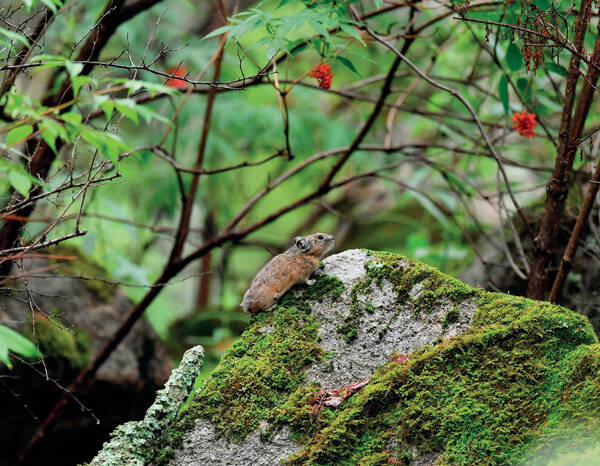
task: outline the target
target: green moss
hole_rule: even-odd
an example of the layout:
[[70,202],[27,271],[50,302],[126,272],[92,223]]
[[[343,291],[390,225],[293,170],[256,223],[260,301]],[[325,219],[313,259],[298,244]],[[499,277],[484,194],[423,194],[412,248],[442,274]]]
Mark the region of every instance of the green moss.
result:
[[536,440],[528,450],[523,460],[523,464],[540,465],[573,465],[597,464],[600,457],[600,344],[579,347],[565,358],[556,379],[562,384],[561,403],[551,412],[541,431],[540,438]]
[[310,311],[309,301],[314,301],[326,296],[330,298],[334,301],[338,300],[344,290],[344,286],[342,282],[335,277],[324,275],[320,275],[317,280],[313,285],[301,285],[294,287],[295,290],[303,292],[301,300],[292,293],[287,293],[282,299],[280,304],[284,307],[294,307],[307,313],[311,312]]
[[314,285],[299,287],[303,290],[302,297],[295,297],[293,293],[288,294],[274,311],[257,314],[239,340],[230,347],[217,367],[200,390],[186,405],[180,415],[177,429],[184,430],[190,428],[198,418],[211,419],[219,432],[235,439],[242,439],[257,428],[261,421],[269,417],[274,407],[281,405],[292,392],[302,385],[303,379],[302,368],[310,363],[318,361],[323,357],[323,352],[317,341],[317,331],[320,324],[310,313],[308,301],[321,300],[326,297],[337,299],[343,291],[343,284],[334,277],[320,276]]
[[313,399],[318,396],[320,389],[318,385],[312,384],[312,385],[300,387],[290,395],[284,403],[276,409],[272,418],[273,426],[284,423],[290,424],[293,428],[293,438],[299,439],[314,432],[317,425],[314,421],[316,416],[311,408]]
[[[514,464],[526,458],[526,464],[549,445],[565,445],[559,441],[577,426],[588,446],[600,440],[600,347],[591,327],[585,318],[558,306],[500,294],[485,293],[423,269],[417,273],[435,287],[424,301],[422,292],[417,298],[423,305],[442,300],[457,301],[466,297],[475,297],[478,309],[471,329],[460,336],[414,352],[408,362],[401,364],[391,362],[377,370],[369,384],[350,398],[336,410],[327,408],[315,416],[307,416],[305,403],[310,403],[310,392],[298,392],[281,410],[280,419],[290,423],[305,448],[289,460],[292,464],[384,464],[389,459],[408,462],[416,445],[421,453],[443,452],[437,461],[441,464]],[[408,283],[402,279],[395,282],[405,300],[410,300]],[[446,315],[446,325],[460,316],[455,305]],[[442,286],[450,295],[437,292]],[[539,440],[540,428],[544,437]],[[544,458],[553,457],[545,452]]]
[[[42,316],[35,317],[34,325],[30,327],[30,337],[37,342],[42,352],[46,358],[61,358],[67,360],[72,368],[82,368],[88,364],[90,356],[91,341],[89,336],[81,330],[77,328],[68,328],[57,318],[52,318],[52,321]],[[50,314],[58,314],[57,310],[53,310]]]
[[458,322],[458,321],[460,317],[460,313],[459,306],[455,305],[447,311],[442,322],[442,327],[444,330],[447,329],[450,324]]

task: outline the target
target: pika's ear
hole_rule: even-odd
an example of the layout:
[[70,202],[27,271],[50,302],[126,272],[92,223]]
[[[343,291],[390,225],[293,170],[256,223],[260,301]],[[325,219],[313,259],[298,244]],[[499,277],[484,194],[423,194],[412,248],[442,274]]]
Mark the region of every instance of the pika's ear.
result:
[[307,240],[303,237],[298,236],[294,238],[293,242],[296,247],[301,251],[303,252],[307,252],[310,248],[310,246]]

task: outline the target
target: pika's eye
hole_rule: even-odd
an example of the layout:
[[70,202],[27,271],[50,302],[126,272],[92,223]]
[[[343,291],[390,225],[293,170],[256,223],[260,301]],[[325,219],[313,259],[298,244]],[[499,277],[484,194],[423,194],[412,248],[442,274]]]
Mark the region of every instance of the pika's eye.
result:
[[318,239],[321,240],[323,239],[323,235],[318,235]]

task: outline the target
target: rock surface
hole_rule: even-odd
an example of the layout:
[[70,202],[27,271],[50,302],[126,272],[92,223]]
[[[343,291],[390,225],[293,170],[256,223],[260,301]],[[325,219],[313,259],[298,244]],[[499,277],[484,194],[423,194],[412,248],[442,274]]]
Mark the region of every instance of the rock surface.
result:
[[387,253],[353,250],[326,258],[314,285],[295,287],[272,311],[256,314],[242,336],[227,351],[219,365],[183,405],[177,417],[148,455],[157,464],[185,465],[206,464],[248,465],[299,464],[402,464],[411,466],[437,464],[572,464],[600,457],[600,345],[587,319],[560,306],[476,289],[411,259]]
[[[0,322],[29,336],[38,343],[45,357],[44,363],[31,366],[15,361],[15,368],[3,377],[6,382],[0,385],[0,405],[5,406],[0,421],[1,443],[6,446],[0,453],[0,466],[15,464],[16,456],[62,393],[60,386],[67,386],[116,331],[125,317],[133,308],[133,302],[117,287],[101,280],[107,274],[75,250],[65,250],[58,255],[74,259],[57,261],[42,259],[24,260],[15,272],[27,275],[27,290],[20,284],[10,284],[0,294]],[[169,356],[155,333],[145,320],[140,320],[99,370],[92,390],[80,397],[81,402],[100,420],[99,424],[91,414],[83,415],[81,408],[74,403],[67,409],[62,421],[46,432],[45,438],[31,455],[30,464],[59,461],[69,465],[89,460],[116,425],[133,418],[139,418],[153,401],[156,391],[166,381],[172,368]],[[82,280],[71,277],[78,275],[101,278],[99,280]],[[45,378],[46,369],[51,379]]]
[[[389,361],[393,352],[405,354],[426,345],[435,343],[438,339],[453,336],[461,333],[469,327],[475,311],[475,305],[468,299],[459,304],[459,319],[442,328],[445,315],[454,305],[449,302],[441,303],[438,307],[423,315],[415,315],[413,307],[410,303],[399,304],[392,283],[385,280],[380,287],[373,283],[357,297],[358,304],[364,307],[370,305],[373,310],[362,315],[356,327],[357,335],[350,345],[336,330],[348,315],[352,303],[351,290],[359,282],[365,279],[366,273],[365,265],[370,259],[365,250],[349,250],[325,259],[322,274],[340,279],[345,289],[340,298],[334,301],[330,299],[311,303],[311,312],[321,323],[318,332],[320,344],[324,351],[335,354],[335,358],[311,365],[306,370],[306,381],[319,383],[323,388],[334,388],[349,384],[372,374],[377,367]],[[417,283],[414,290],[414,297],[418,296],[421,286]],[[379,333],[383,328],[387,328],[387,332]]]

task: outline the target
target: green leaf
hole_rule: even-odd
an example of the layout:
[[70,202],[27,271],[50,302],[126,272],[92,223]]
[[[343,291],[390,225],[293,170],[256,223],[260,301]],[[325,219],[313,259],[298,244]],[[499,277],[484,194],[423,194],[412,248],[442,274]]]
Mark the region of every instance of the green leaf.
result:
[[[323,36],[326,40],[327,42],[331,42],[331,37],[328,30],[323,24],[321,21],[315,20],[311,20],[308,24],[318,33]],[[340,26],[341,28],[341,23]]]
[[344,23],[340,23],[340,27],[343,31],[349,35],[354,38],[364,46],[366,46],[366,44],[360,35],[360,33],[352,26],[348,24]]
[[517,87],[526,101],[531,103],[532,95],[532,84],[525,78],[518,78],[517,83]]
[[70,60],[66,60],[65,62],[65,66],[71,77],[78,76],[82,71],[84,67],[85,66],[81,63],[74,63]]
[[567,71],[563,66],[555,64],[554,62],[546,62],[545,65],[549,72],[550,71],[560,75],[561,76],[566,77],[567,75]]
[[128,89],[133,93],[137,92],[139,90],[144,88],[153,96],[158,92],[173,95],[177,94],[177,90],[171,87],[169,87],[163,84],[159,84],[141,80],[137,80],[121,79],[122,78],[113,80],[114,83],[121,83]]
[[27,175],[23,173],[18,169],[14,169],[8,172],[8,178],[10,183],[15,190],[25,197],[27,196],[32,185],[32,181]]
[[509,96],[508,85],[507,80],[505,75],[502,75],[499,82],[499,96],[505,111],[508,115],[509,111]]
[[11,146],[16,143],[28,137],[33,131],[33,125],[22,125],[15,128],[8,133],[6,137],[6,145]]
[[48,62],[55,62],[58,64],[63,65],[67,59],[63,56],[59,55],[44,54],[40,54],[33,57],[32,57],[30,61],[35,62],[41,61]]
[[42,70],[49,68],[55,68],[64,65],[67,59],[63,56],[46,54],[40,54],[42,55],[35,56],[31,58],[31,62],[44,62],[39,66],[35,67],[31,73],[36,73]]
[[381,8],[383,1],[384,0],[374,0],[375,6],[375,7],[377,10]]
[[114,101],[116,109],[120,112],[126,117],[133,121],[136,124],[138,124],[137,104],[131,99],[119,99]]
[[40,130],[47,130],[56,135],[62,139],[66,141],[68,137],[67,133],[65,129],[62,124],[58,122],[51,118],[45,117],[41,117]]
[[232,25],[227,25],[216,29],[209,33],[208,35],[204,36],[202,40],[217,36],[219,36],[226,32],[228,32],[232,29]]
[[172,124],[171,120],[159,114],[150,108],[142,105],[138,105],[137,110],[138,114],[142,116],[147,123],[151,123],[150,122],[153,118],[167,124]]
[[24,35],[0,27],[0,36],[5,36],[8,40],[7,45],[9,45],[9,42],[12,41],[20,42],[22,44],[26,47],[30,46],[29,45],[29,42]]
[[43,131],[42,131],[41,135],[43,139],[53,151],[56,155],[57,152],[56,143],[57,134],[53,132],[47,128]]
[[57,152],[56,143],[57,136],[58,137],[67,142],[68,138],[67,132],[61,124],[50,118],[43,118],[39,125],[39,126],[43,140],[52,148],[55,153]]
[[111,121],[110,120],[112,116],[112,113],[114,109],[114,102],[110,100],[107,100],[100,105],[105,114],[107,121]]
[[84,85],[92,81],[92,78],[88,76],[72,76],[71,79],[72,86],[73,88],[74,96],[78,96],[80,88]]
[[108,157],[116,167],[118,164],[118,157],[120,152],[130,150],[129,146],[121,141],[117,135],[94,130],[84,127],[81,133],[83,139],[95,147],[104,155]]
[[82,121],[82,117],[80,113],[74,112],[67,112],[60,115],[60,118],[66,122],[71,124],[75,126],[81,126]]
[[52,12],[56,14],[57,12],[57,6],[62,8],[63,4],[64,3],[60,0],[41,0],[41,2],[45,4]]
[[508,66],[510,70],[515,71],[519,70],[521,67],[523,62],[522,57],[521,51],[519,49],[514,43],[510,43],[510,44],[507,50],[506,57],[506,61]]
[[337,60],[352,71],[358,75],[361,76],[359,72],[357,70],[352,62],[348,59],[342,56],[336,56],[335,59]]
[[547,10],[552,6],[552,4],[550,0],[535,0],[535,5],[538,9]]
[[42,354],[38,349],[33,342],[17,332],[5,326],[0,324],[0,360],[10,368],[13,368],[9,358],[9,350],[28,358],[41,358]]

